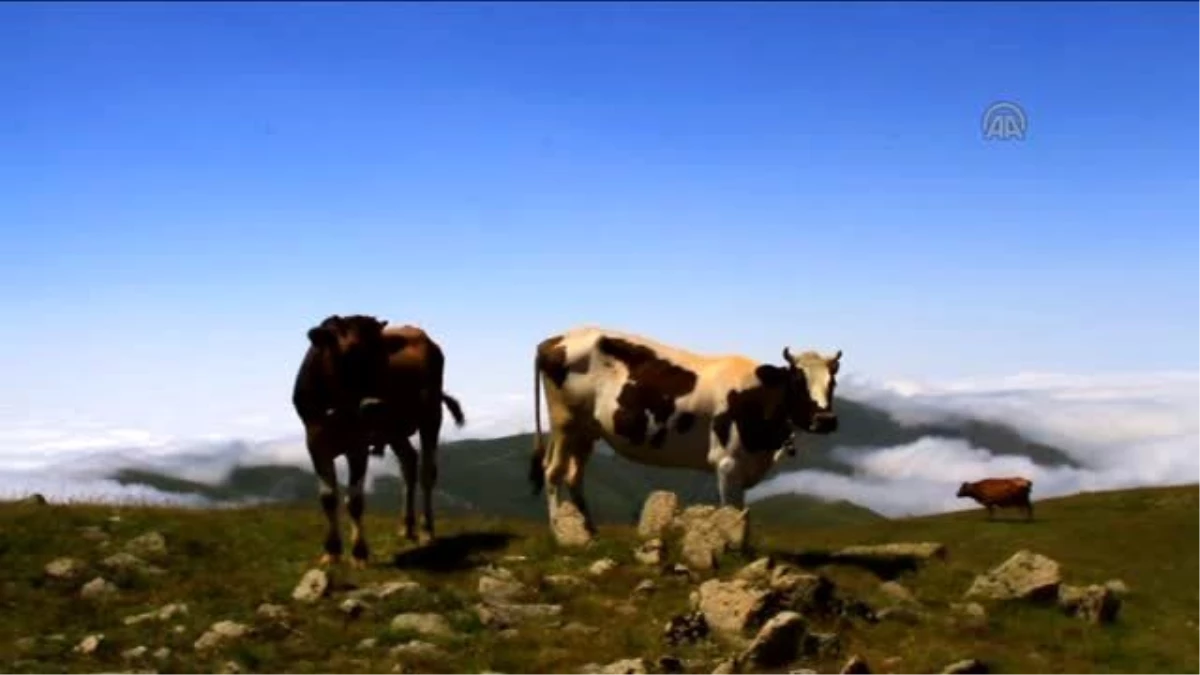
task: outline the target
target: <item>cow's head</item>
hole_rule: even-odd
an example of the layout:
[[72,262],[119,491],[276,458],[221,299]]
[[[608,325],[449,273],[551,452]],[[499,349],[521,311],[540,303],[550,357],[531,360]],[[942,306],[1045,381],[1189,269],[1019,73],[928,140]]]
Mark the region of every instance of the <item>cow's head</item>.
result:
[[956,494],[959,498],[972,496],[972,491],[970,483],[962,482]]
[[[321,352],[332,380],[331,384],[337,389],[337,397],[350,406],[357,405],[357,412],[367,413],[380,409],[382,380],[386,371],[387,353],[382,333],[387,323],[371,316],[359,315],[344,316],[332,315],[308,331],[308,338],[313,348]],[[356,412],[352,409],[338,413]]]
[[838,430],[838,419],[833,407],[836,378],[842,354],[840,349],[831,356],[826,356],[814,351],[805,351],[793,356],[789,348],[785,347],[782,353],[790,371],[792,392],[790,406],[791,423],[796,427],[813,434],[829,434]]

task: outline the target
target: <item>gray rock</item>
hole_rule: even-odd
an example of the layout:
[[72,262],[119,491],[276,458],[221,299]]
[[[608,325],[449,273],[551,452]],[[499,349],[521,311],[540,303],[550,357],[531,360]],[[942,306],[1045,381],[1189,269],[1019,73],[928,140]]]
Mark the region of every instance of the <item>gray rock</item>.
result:
[[132,661],[139,660],[145,657],[150,650],[144,646],[138,646],[122,651],[121,654],[122,658],[128,661]]
[[664,545],[662,540],[658,538],[653,538],[644,542],[634,550],[634,556],[637,561],[643,565],[656,566],[662,563],[663,557]]
[[657,590],[657,585],[653,580],[645,579],[640,582],[633,590],[633,595],[647,595],[651,594]]
[[162,534],[152,531],[141,535],[127,542],[124,548],[126,552],[139,557],[150,559],[165,557],[168,552],[166,541]]
[[985,663],[976,659],[965,659],[948,665],[940,672],[945,675],[960,675],[985,674],[989,672],[989,669]]
[[830,614],[836,612],[839,608],[835,586],[829,579],[821,575],[803,572],[791,565],[779,565],[772,571],[769,587],[779,598],[779,606],[791,609],[805,615],[816,614]]
[[529,594],[529,589],[523,584],[516,580],[510,572],[503,570],[504,574],[486,573],[480,577],[478,584],[478,593],[486,602],[505,602],[515,600]]
[[48,577],[52,579],[64,581],[72,581],[82,576],[85,572],[87,568],[86,564],[79,560],[67,557],[63,557],[54,560],[46,564],[44,568],[44,574]]
[[895,581],[888,581],[880,584],[879,589],[884,595],[900,603],[913,604],[917,602],[916,598],[908,588],[901,584]]
[[1068,615],[1078,617],[1096,625],[1112,623],[1116,618],[1121,608],[1121,598],[1106,585],[1094,585],[1083,587],[1070,586],[1064,584],[1059,587],[1058,604]]
[[447,656],[446,652],[439,647],[431,643],[419,640],[413,640],[409,642],[392,648],[388,653],[394,658],[406,659],[415,658],[437,660]]
[[156,610],[136,615],[129,616],[124,619],[124,624],[128,626],[153,621],[168,621],[178,616],[182,616],[188,614],[188,605],[181,603],[170,603]]
[[1061,580],[1059,564],[1051,559],[1023,549],[997,567],[985,574],[978,576],[966,594],[966,598],[981,598],[995,600],[1012,600],[1051,601],[1056,598]]
[[563,633],[573,635],[584,637],[597,635],[601,632],[598,628],[573,621],[563,626],[561,630]]
[[475,610],[481,621],[485,626],[501,629],[511,628],[528,621],[546,620],[559,617],[562,613],[562,606],[551,604],[520,604],[498,603],[482,603],[475,606]]
[[871,673],[871,669],[866,659],[858,655],[852,655],[839,671],[841,675],[865,675]]
[[350,597],[344,599],[339,605],[339,610],[348,617],[352,619],[356,619],[369,609],[369,605],[357,598]]
[[693,570],[709,570],[717,567],[722,556],[726,551],[742,551],[746,544],[748,524],[748,509],[739,510],[732,507],[716,507],[709,505],[697,505],[686,509],[676,518],[676,526],[683,531],[681,554],[684,563]]
[[378,638],[363,638],[357,645],[357,649],[361,651],[366,651],[374,649],[378,644]]
[[957,603],[951,605],[951,609],[957,616],[953,619],[968,627],[981,628],[987,625],[988,619],[987,611],[980,603],[973,602],[959,604]]
[[94,634],[86,637],[74,647],[73,651],[83,655],[91,655],[95,653],[102,647],[105,642],[105,636],[102,634]]
[[225,620],[214,623],[194,644],[194,649],[199,652],[208,651],[236,641],[252,633],[252,629],[248,626],[234,621]]
[[726,581],[712,579],[702,583],[694,595],[696,607],[703,615],[708,626],[719,633],[740,635],[759,628],[766,620],[773,604],[771,592],[754,586],[744,580],[737,579]]
[[424,589],[419,583],[408,580],[394,580],[354,590],[348,593],[347,597],[363,600],[371,599],[380,600],[394,599],[407,601],[415,599],[424,594]]
[[784,666],[792,662],[800,655],[807,630],[807,624],[800,614],[784,610],[765,623],[759,631],[751,644],[740,657],[739,661],[753,668],[761,668],[770,669]]
[[609,558],[604,558],[594,562],[588,569],[590,575],[598,577],[603,576],[617,567],[617,563]]
[[551,517],[551,529],[556,542],[561,546],[569,548],[580,548],[589,545],[593,538],[586,526],[586,522],[582,514],[572,502],[566,500],[559,503],[553,510]]
[[322,569],[309,569],[304,575],[292,593],[292,598],[298,602],[311,603],[318,601],[328,593],[330,584],[329,575]]
[[96,577],[84,585],[80,590],[80,597],[89,600],[97,600],[111,597],[117,594],[119,590],[116,585],[101,577]]
[[286,607],[277,604],[267,603],[261,603],[256,610],[256,616],[261,619],[270,622],[281,623],[286,622],[289,618],[289,613]]
[[650,672],[642,658],[626,658],[626,659],[605,665],[599,665],[592,662],[575,671],[579,675],[649,675]]
[[103,559],[99,565],[114,573],[129,573],[149,575],[160,575],[164,573],[162,569],[152,565],[133,554],[128,552],[119,552]]
[[654,491],[649,495],[644,503],[637,530],[639,537],[643,539],[661,538],[671,526],[675,519],[679,508],[679,499],[674,493],[667,491]]
[[398,632],[413,632],[423,636],[434,637],[452,637],[454,632],[447,620],[441,615],[433,613],[406,613],[395,616],[390,623],[391,630]]
[[1119,596],[1123,596],[1129,594],[1129,589],[1125,582],[1119,579],[1112,579],[1103,584],[1112,592]]
[[582,588],[590,585],[587,581],[576,576],[564,574],[554,574],[543,577],[542,581],[547,587],[559,590],[569,590]]
[[156,660],[160,661],[164,661],[171,657],[172,652],[170,648],[166,647],[160,647],[153,652],[153,656]]
[[232,660],[228,660],[223,663],[221,667],[217,672],[220,675],[240,675],[245,672],[243,668],[239,662]]

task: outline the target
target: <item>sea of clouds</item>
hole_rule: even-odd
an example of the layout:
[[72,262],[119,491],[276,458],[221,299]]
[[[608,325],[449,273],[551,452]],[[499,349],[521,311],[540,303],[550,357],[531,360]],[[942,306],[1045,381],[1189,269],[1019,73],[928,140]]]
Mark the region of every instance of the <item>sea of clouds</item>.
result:
[[[1196,482],[1200,475],[1200,373],[1152,373],[1090,377],[1029,374],[989,381],[942,382],[881,382],[849,377],[841,384],[841,395],[885,409],[898,423],[911,425],[966,417],[1009,424],[1029,439],[1062,448],[1080,467],[1043,467],[1023,457],[996,456],[961,440],[928,436],[902,446],[835,450],[853,470],[850,476],[810,470],[792,471],[783,464],[774,476],[750,492],[750,499],[791,492],[856,502],[889,516],[925,514],[973,507],[969,502],[953,497],[959,482],[991,476],[1021,475],[1033,480],[1035,498],[1103,489]],[[111,427],[95,421],[17,419],[0,413],[0,500],[38,492],[52,499],[205,505],[199,496],[164,493],[141,485],[122,485],[110,478],[118,469],[133,468],[157,471],[197,482],[218,483],[234,466],[257,464],[310,465],[295,422],[279,414],[274,423],[258,417],[215,436],[180,438],[161,431]],[[468,427],[460,431],[446,424],[444,438],[493,437],[529,429],[532,405],[527,394],[474,396]],[[373,464],[372,472],[397,473],[394,460]]]

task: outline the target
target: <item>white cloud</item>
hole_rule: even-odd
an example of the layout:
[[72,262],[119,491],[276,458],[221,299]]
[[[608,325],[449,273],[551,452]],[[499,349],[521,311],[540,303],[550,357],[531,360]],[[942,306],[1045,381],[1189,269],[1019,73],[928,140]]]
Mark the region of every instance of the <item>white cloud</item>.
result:
[[[840,458],[855,469],[851,477],[808,471],[781,473],[751,492],[753,497],[792,491],[854,501],[890,515],[926,513],[972,507],[968,502],[952,497],[959,482],[988,476],[1021,474],[1034,480],[1034,498],[1083,490],[1189,482],[1200,479],[1200,377],[1192,372],[1083,377],[1026,373],[1006,378],[943,383],[844,381],[842,394],[887,410],[902,425],[972,416],[1017,427],[1027,438],[1061,447],[1081,465],[1080,469],[1040,467],[1021,457],[995,456],[957,440],[930,437],[899,447],[839,451]],[[107,478],[120,467],[165,470],[178,477],[203,482],[218,482],[236,465],[273,463],[309,468],[309,459],[298,431],[299,423],[249,412],[220,426],[218,434],[185,436],[127,427],[108,427],[93,420],[68,417],[21,421],[11,414],[0,415],[0,495],[15,496],[35,491],[61,498],[89,497],[149,501],[177,501],[176,497],[147,489],[119,485]],[[446,417],[443,439],[490,437],[527,431],[534,425],[530,393],[495,393],[461,397],[468,425],[460,431]],[[398,473],[394,460],[372,464],[372,475]]]
[[1023,457],[997,456],[959,440],[927,437],[904,446],[837,452],[854,470],[850,477],[811,471],[781,473],[752,491],[755,498],[786,492],[800,492],[830,498],[851,500],[888,515],[921,514],[974,507],[972,503],[953,496],[959,482],[997,476],[1018,475],[1033,479],[1035,499],[1089,490],[1196,482],[1200,477],[1200,376],[1182,373],[1084,377],[1041,374],[1024,374],[992,381],[972,381],[937,384],[910,382],[876,384],[862,380],[845,383],[845,396],[886,409],[898,423],[912,425],[964,417],[1007,423],[1028,438],[1060,447],[1081,467],[1041,467]]

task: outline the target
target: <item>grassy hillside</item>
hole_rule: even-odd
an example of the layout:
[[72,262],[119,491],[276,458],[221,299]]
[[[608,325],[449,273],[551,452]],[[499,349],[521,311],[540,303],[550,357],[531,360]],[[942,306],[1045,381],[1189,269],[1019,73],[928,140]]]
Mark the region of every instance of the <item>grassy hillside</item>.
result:
[[[1024,455],[1043,465],[1074,465],[1062,450],[1026,440],[1016,431],[1002,425],[972,420],[908,427],[897,424],[883,411],[854,401],[840,400],[841,431],[830,437],[805,436],[800,456],[787,461],[777,470],[820,469],[846,474],[851,469],[838,458],[833,448],[887,447],[909,443],[929,435],[960,439],[997,455]],[[545,502],[531,497],[527,474],[533,439],[529,433],[503,437],[445,443],[440,450],[438,507],[463,514],[478,513],[518,518],[543,518]],[[607,452],[596,452],[589,466],[585,489],[598,521],[617,524],[634,522],[647,493],[658,488],[675,492],[688,502],[717,502],[717,492],[714,477],[700,472],[656,468],[635,464]],[[274,466],[238,467],[219,485],[204,485],[134,468],[118,472],[115,478],[124,483],[140,483],[171,492],[200,494],[216,500],[260,499],[311,504],[316,498],[316,484],[308,467]],[[761,509],[771,518],[777,513],[793,523],[816,522],[818,514],[828,522],[839,523],[875,519],[872,513],[845,503],[831,504],[812,499],[795,499],[784,510],[777,505]],[[401,485],[394,477],[376,473],[369,508],[393,510],[400,503]],[[390,453],[384,459],[371,461],[396,465]],[[304,458],[304,450],[298,443],[297,457]]]
[[[661,628],[669,617],[687,611],[687,598],[697,583],[637,566],[632,557],[633,528],[607,525],[591,550],[569,552],[558,550],[538,523],[475,516],[444,520],[439,543],[399,548],[392,518],[371,514],[367,526],[376,557],[368,570],[336,572],[338,587],[409,578],[425,588],[420,595],[374,601],[364,615],[352,620],[337,609],[344,592],[307,607],[291,601],[291,591],[319,552],[322,519],[315,508],[273,506],[223,510],[0,504],[0,662],[15,672],[90,672],[153,668],[165,672],[217,672],[230,668],[266,672],[574,672],[585,663],[673,654],[689,664],[689,672],[709,672],[732,648],[713,639],[672,650],[662,643]],[[922,601],[927,617],[913,626],[893,621],[813,626],[840,632],[844,652],[791,665],[834,673],[849,652],[865,655],[875,672],[935,672],[950,661],[972,657],[986,661],[995,672],[1197,672],[1199,644],[1197,627],[1200,508],[1197,485],[1090,494],[1039,502],[1037,520],[987,522],[979,511],[915,519],[876,521],[835,528],[755,524],[751,536],[755,548],[825,573],[844,592],[881,607],[880,579],[860,568],[829,564],[823,554],[842,545],[898,541],[940,541],[948,546],[949,558],[897,578]],[[1116,624],[1095,627],[1051,608],[993,607],[984,626],[949,623],[949,603],[957,602],[974,577],[1022,548],[1058,559],[1067,584],[1088,584],[1119,577],[1131,588]],[[563,604],[562,622],[599,628],[594,634],[527,627],[510,634],[484,627],[473,613],[480,570],[487,564],[503,565],[538,592],[535,601]],[[109,575],[122,589],[100,602],[79,600],[78,585],[99,573],[98,562],[149,529],[164,534],[169,552],[153,562],[165,571],[159,575]],[[435,612],[445,617],[458,637],[425,638],[444,650],[414,657],[391,656],[388,648],[413,636],[387,629],[391,616],[405,611]],[[216,620],[240,621],[257,631],[211,653],[198,653],[192,645]],[[544,575],[567,573],[587,578],[586,568],[600,556],[612,556],[620,566],[581,589],[562,590],[543,586]],[[59,556],[75,557],[93,568],[73,583],[46,579],[42,567]],[[165,622],[125,626],[121,619],[174,602],[188,603],[188,612]],[[264,601],[284,605],[290,614],[286,628],[255,618],[255,608]],[[149,656],[128,661],[120,652],[139,646],[172,650],[161,662]],[[71,648],[93,632],[106,636],[100,650],[87,657]],[[633,588],[645,578],[655,579],[659,589],[644,598],[630,595]],[[358,646],[365,637],[379,641],[372,647]]]

